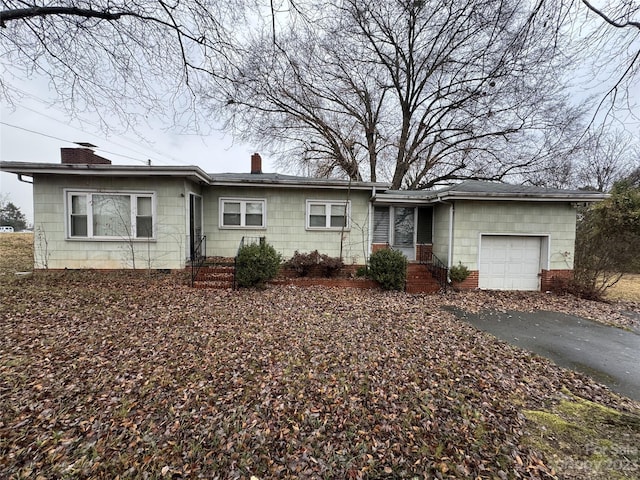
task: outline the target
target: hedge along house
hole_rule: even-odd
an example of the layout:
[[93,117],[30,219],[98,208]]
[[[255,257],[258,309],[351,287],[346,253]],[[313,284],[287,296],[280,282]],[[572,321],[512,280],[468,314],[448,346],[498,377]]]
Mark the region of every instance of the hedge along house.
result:
[[480,181],[466,181],[459,184],[432,191],[387,191],[378,193],[373,200],[374,210],[373,216],[372,251],[389,246],[402,250],[410,260],[429,262],[435,257],[435,262],[450,267],[461,264],[470,270],[470,275],[460,286],[465,289],[544,290],[551,288],[556,280],[571,278],[573,271],[574,250],[576,230],[577,205],[604,199],[608,196],[599,192],[554,189]]
[[247,173],[209,174],[196,167],[136,166],[117,166],[86,148],[61,149],[62,163],[0,162],[1,170],[30,177],[33,184],[36,268],[64,269],[117,269],[128,268],[183,269],[202,244],[205,256],[234,257],[243,238],[263,237],[287,259],[296,251],[320,251],[331,256],[341,256],[347,264],[365,264],[370,249],[370,199],[383,184],[290,176],[262,172],[260,155],[252,155],[251,171]]

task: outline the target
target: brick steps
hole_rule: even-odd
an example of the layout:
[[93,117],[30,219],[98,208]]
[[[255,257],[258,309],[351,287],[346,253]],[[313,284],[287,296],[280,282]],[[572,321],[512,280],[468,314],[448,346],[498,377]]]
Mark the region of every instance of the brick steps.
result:
[[425,265],[410,263],[407,268],[406,288],[405,289],[406,293],[414,294],[423,293],[433,293],[438,292],[441,288],[440,284],[434,279]]
[[205,264],[199,271],[195,279],[194,286],[196,288],[209,289],[229,289],[233,288],[234,273],[235,269],[233,266],[227,265],[207,265]]

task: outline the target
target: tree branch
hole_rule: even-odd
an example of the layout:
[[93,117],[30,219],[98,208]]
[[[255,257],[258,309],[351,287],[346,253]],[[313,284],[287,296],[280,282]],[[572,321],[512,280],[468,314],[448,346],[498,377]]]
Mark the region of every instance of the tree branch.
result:
[[63,15],[76,16],[88,18],[97,18],[112,21],[119,20],[124,12],[117,12],[99,11],[76,7],[38,7],[34,6],[29,8],[5,10],[0,12],[0,26],[5,27],[7,21],[21,20],[29,18],[56,15]]
[[586,0],[582,0],[582,2],[586,7],[599,16],[606,22],[612,26],[618,28],[635,27],[640,29],[640,22],[636,21],[617,22],[611,18],[602,11],[593,6],[590,2]]

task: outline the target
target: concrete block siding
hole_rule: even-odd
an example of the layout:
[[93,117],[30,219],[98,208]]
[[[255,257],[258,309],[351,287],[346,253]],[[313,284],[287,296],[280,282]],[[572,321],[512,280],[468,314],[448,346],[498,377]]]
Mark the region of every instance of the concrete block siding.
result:
[[[368,255],[369,233],[369,203],[370,191],[352,191],[348,194],[344,191],[311,188],[307,189],[240,187],[215,187],[205,192],[203,200],[204,220],[204,231],[207,236],[207,254],[211,256],[233,257],[236,253],[242,236],[250,237],[265,236],[270,244],[287,259],[291,257],[295,251],[306,252],[316,250],[334,257],[340,256],[340,249],[342,241],[342,255],[346,264],[364,264]],[[219,198],[240,198],[264,199],[266,203],[266,228],[260,229],[243,228],[239,229],[231,229],[219,228]],[[306,230],[306,200],[337,201],[351,200],[351,224],[349,229],[343,233],[338,230]]]
[[[131,268],[134,257],[138,268],[175,269],[184,268],[187,234],[187,192],[199,189],[178,178],[157,178],[151,183],[148,179],[97,177],[84,177],[55,175],[47,176],[35,175],[34,180],[34,213],[37,220],[34,239],[36,268],[83,268],[112,269]],[[150,192],[156,194],[156,216],[155,220],[156,238],[149,241],[105,241],[68,239],[67,222],[65,210],[66,190],[85,190]]]
[[505,234],[542,235],[548,238],[549,269],[572,269],[575,238],[576,211],[569,203],[517,202],[468,201],[455,203],[453,259],[455,264],[461,262],[472,270],[477,270],[480,234]]

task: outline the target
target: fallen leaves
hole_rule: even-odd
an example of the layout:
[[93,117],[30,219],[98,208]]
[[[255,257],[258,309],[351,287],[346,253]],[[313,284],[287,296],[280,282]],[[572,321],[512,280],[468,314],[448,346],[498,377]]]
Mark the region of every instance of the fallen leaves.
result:
[[589,319],[608,325],[619,327],[640,327],[640,302],[622,301],[609,303],[586,300],[570,295],[558,295],[542,292],[502,291],[464,291],[462,292],[449,292],[446,296],[442,296],[442,304],[461,308],[472,313],[477,313],[485,310],[489,310],[505,312],[514,310],[527,312],[532,311],[554,311]]
[[5,477],[198,478],[552,478],[541,457],[519,444],[525,422],[520,408],[544,404],[564,385],[580,395],[614,405],[626,405],[604,387],[482,334],[439,308],[443,298],[341,289],[280,287],[259,291],[225,292],[189,289],[167,277],[149,278],[81,272],[71,272],[5,286],[1,294],[0,323],[4,335],[0,339],[0,467]]

